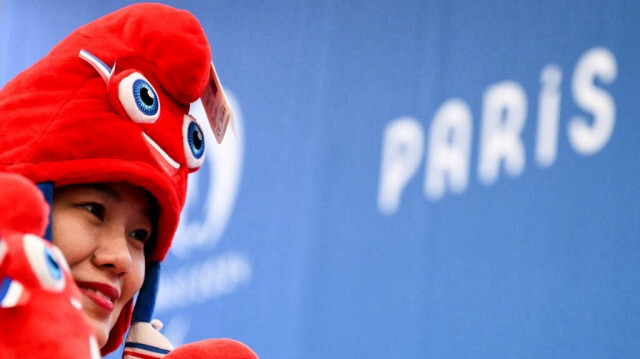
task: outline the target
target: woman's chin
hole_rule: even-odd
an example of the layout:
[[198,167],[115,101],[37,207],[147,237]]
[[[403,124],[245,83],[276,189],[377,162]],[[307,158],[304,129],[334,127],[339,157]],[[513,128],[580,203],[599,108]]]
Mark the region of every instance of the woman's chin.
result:
[[106,326],[104,322],[98,320],[90,317],[89,322],[93,328],[96,336],[97,343],[99,348],[102,348],[106,343],[108,339],[109,331]]
[[87,320],[92,327],[96,336],[98,347],[102,348],[107,342],[110,330],[109,317],[105,317],[104,313],[99,310],[92,308],[92,303],[86,303],[87,298],[83,298],[83,311]]

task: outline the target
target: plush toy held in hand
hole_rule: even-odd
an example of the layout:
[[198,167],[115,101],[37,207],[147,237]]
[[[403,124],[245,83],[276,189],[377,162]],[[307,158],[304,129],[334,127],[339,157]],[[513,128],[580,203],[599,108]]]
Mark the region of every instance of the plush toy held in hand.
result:
[[4,173],[0,173],[0,322],[2,326],[0,333],[0,358],[42,358],[81,359],[88,358],[97,359],[101,357],[93,330],[86,321],[81,310],[81,294],[69,272],[65,259],[56,247],[41,238],[46,228],[49,209],[42,194],[34,184],[20,175]]
[[161,326],[157,320],[150,323],[135,323],[130,330],[128,340],[131,340],[133,336],[137,341],[127,341],[125,345],[123,359],[150,359],[154,358],[173,359],[196,359],[201,358],[224,359],[258,359],[258,357],[249,347],[242,343],[231,339],[208,339],[186,344],[174,349],[167,339],[158,332]]
[[247,346],[237,341],[229,339],[208,339],[184,345],[176,349],[163,358],[166,359],[188,359],[205,358],[228,359],[258,359],[258,356]]

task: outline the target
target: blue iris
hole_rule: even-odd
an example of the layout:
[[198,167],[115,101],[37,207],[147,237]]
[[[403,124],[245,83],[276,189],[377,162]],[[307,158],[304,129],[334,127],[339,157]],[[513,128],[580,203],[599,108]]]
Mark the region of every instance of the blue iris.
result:
[[191,122],[188,127],[187,134],[187,138],[190,149],[195,159],[199,159],[203,156],[205,147],[205,143],[204,136],[203,132],[200,127],[196,122]]
[[49,249],[45,247],[44,250],[44,254],[45,256],[47,269],[52,278],[56,280],[60,280],[62,277],[62,270],[58,262],[55,258],[53,254]]
[[133,84],[133,93],[135,102],[139,110],[143,113],[148,116],[153,116],[158,112],[159,104],[158,100],[157,95],[152,86],[146,81],[142,79],[137,79]]

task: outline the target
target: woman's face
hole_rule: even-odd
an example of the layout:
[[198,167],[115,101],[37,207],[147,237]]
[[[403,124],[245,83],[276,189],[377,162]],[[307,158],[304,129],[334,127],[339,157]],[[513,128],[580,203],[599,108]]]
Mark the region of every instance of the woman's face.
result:
[[144,246],[152,232],[152,204],[146,191],[141,188],[125,183],[100,183],[96,184],[70,185],[55,189],[52,208],[52,239],[54,244],[59,247],[69,264],[72,274],[82,293],[83,311],[95,330],[100,348],[108,341],[109,332],[115,324],[124,306],[140,289],[144,278],[145,264]]

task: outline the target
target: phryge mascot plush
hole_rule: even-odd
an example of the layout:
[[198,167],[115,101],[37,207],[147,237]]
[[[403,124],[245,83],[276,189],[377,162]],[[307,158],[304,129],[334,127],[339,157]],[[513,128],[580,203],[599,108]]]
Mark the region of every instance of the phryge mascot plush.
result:
[[[232,340],[206,340],[174,349],[158,330],[159,326],[151,320],[157,291],[159,267],[170,247],[185,200],[188,174],[197,170],[203,162],[205,151],[204,137],[199,122],[188,114],[191,103],[201,98],[216,140],[221,141],[232,116],[212,63],[209,43],[197,19],[189,13],[166,5],[145,3],[132,5],[107,15],[77,29],[55,46],[45,57],[10,81],[0,91],[0,171],[20,174],[36,184],[50,206],[56,186],[104,182],[126,182],[145,189],[156,199],[159,210],[153,246],[148,253],[144,282],[134,307],[133,299],[126,304],[100,353],[104,355],[117,349],[128,332],[123,354],[125,358],[258,358],[246,345]],[[78,313],[77,302],[78,289],[66,273],[64,259],[55,248],[35,240],[40,232],[25,236],[25,227],[2,231],[5,262],[12,264],[14,256],[25,259],[21,251],[29,252],[36,246],[45,259],[46,270],[65,284],[41,285],[43,289],[33,290],[26,279],[9,272],[11,265],[3,264],[2,269],[12,283],[18,283],[22,278],[25,296],[11,295],[13,308],[29,302],[36,306],[38,296],[61,296],[44,309],[34,310],[29,327],[22,322],[1,321],[0,342],[0,357],[46,358],[89,358],[96,353],[91,333],[76,330],[80,337],[76,356],[63,356],[59,348],[67,344],[66,332],[52,330],[51,315],[39,317],[38,310]],[[15,337],[42,339],[42,346],[24,349],[19,356],[3,355],[2,351],[23,342],[11,340]],[[39,273],[31,261],[20,259],[23,267]],[[13,208],[6,208],[0,215],[5,217]],[[49,355],[30,355],[39,350]],[[20,241],[40,244],[27,246]],[[50,241],[48,229],[43,236]]]
[[28,179],[16,174],[0,173],[0,321],[2,328],[0,335],[0,358],[86,358],[97,359],[101,357],[93,330],[86,321],[81,310],[81,294],[69,272],[66,262],[60,251],[50,243],[41,238],[45,231],[49,209],[41,192]]

